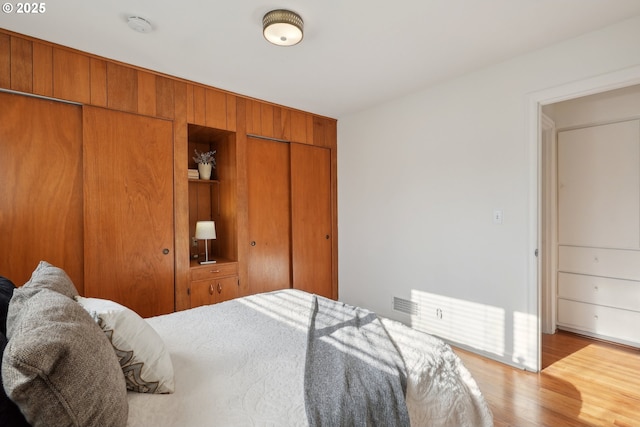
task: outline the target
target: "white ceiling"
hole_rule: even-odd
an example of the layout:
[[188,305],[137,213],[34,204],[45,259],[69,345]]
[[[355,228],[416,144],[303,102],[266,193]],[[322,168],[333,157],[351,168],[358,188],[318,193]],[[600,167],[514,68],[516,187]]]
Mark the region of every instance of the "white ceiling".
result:
[[[336,118],[358,111],[450,78],[602,27],[640,14],[640,0],[399,0],[393,1],[363,0],[56,0],[45,3],[46,12],[38,15],[0,14],[0,27],[135,65],[202,83],[237,93]],[[301,44],[291,47],[276,47],[263,40],[261,21],[267,11],[280,8],[291,9],[300,14],[305,22],[305,36]],[[144,35],[129,29],[126,22],[129,15],[140,15],[152,23],[153,31]]]

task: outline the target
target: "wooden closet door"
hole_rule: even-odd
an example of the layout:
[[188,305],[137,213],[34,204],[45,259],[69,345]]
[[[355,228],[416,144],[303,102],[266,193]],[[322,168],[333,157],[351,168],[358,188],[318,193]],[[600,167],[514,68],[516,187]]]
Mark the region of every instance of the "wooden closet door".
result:
[[79,292],[83,292],[82,158],[82,112],[80,106],[14,94],[0,93],[0,180],[2,187],[0,201],[0,233],[2,240],[0,247],[0,274],[6,276],[19,287],[27,281],[40,260],[45,260],[65,270],[74,283]]
[[167,313],[174,310],[174,250],[173,167],[173,127],[170,121],[92,107],[85,107],[83,112],[84,134],[84,197],[85,287],[87,296],[109,299],[125,305],[144,317]]
[[291,286],[290,251],[291,228],[290,217],[290,191],[289,144],[256,138],[248,138],[247,147],[248,218],[249,222],[249,241],[244,243],[249,245],[247,264],[248,286],[250,293],[255,293],[287,288]]
[[330,149],[308,145],[291,143],[292,237],[293,287],[330,298],[334,298],[332,286],[331,197],[331,178]]

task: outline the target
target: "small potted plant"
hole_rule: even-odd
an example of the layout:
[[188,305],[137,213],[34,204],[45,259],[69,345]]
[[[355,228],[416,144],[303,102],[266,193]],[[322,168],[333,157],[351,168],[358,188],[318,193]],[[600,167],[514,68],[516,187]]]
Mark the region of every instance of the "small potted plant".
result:
[[215,169],[216,163],[214,155],[216,154],[216,150],[205,152],[200,152],[196,149],[194,149],[195,155],[193,158],[197,165],[198,166],[199,178],[207,180],[211,178],[212,169]]

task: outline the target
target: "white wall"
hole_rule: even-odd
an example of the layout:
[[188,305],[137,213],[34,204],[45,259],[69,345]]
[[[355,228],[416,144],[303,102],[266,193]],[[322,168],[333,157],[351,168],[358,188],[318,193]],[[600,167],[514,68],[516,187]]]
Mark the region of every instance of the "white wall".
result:
[[[367,307],[381,314],[432,332],[504,362],[537,369],[537,317],[536,284],[530,272],[533,258],[530,239],[531,226],[536,220],[537,205],[532,202],[531,168],[535,166],[529,138],[530,94],[640,64],[640,16],[618,24],[464,76],[366,111],[340,118],[338,127],[339,237],[339,293],[342,301]],[[420,318],[393,311],[392,304],[394,296],[419,302],[422,306]],[[494,209],[503,209],[503,225],[497,225],[492,222]],[[434,307],[442,308],[442,320],[435,315]]]

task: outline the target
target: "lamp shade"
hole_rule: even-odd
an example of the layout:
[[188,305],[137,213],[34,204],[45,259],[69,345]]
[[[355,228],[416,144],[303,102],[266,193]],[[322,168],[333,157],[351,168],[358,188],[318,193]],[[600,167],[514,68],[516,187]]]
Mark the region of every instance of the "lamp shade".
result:
[[216,239],[216,234],[215,225],[214,221],[198,221],[196,224],[195,237],[202,240],[207,239]]
[[263,34],[266,40],[273,44],[281,46],[291,46],[299,43],[303,37],[303,21],[301,17],[294,12],[287,10],[280,9],[271,11],[264,15],[263,20]]

